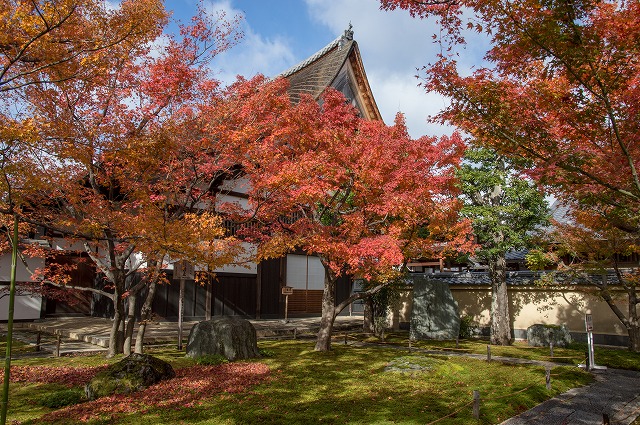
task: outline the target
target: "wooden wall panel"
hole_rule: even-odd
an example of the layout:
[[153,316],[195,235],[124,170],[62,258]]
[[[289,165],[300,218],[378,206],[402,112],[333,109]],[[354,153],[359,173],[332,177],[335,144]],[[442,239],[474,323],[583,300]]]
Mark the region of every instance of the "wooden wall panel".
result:
[[321,313],[322,298],[323,290],[302,290],[294,289],[293,294],[289,296],[288,310],[289,314],[303,314]]

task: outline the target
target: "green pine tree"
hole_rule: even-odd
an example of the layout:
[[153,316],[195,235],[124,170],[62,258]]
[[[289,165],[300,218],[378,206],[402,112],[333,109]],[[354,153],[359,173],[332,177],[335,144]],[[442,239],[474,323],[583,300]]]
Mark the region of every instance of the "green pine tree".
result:
[[463,194],[464,206],[462,210],[462,216],[471,220],[475,236],[480,247],[475,254],[478,259],[488,265],[492,289],[491,316],[491,344],[508,345],[512,342],[508,298],[506,282],[506,261],[505,256],[508,251],[527,248],[530,244],[534,231],[548,222],[548,208],[544,196],[531,181],[517,172],[514,164],[494,151],[486,148],[471,147],[466,151],[464,163],[459,170],[460,187]]

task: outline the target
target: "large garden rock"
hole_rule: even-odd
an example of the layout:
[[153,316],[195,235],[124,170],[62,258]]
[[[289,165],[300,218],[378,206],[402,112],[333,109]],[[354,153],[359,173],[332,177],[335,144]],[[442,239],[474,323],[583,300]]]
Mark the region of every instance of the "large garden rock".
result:
[[416,276],[413,280],[413,303],[410,327],[410,338],[415,339],[455,339],[459,336],[460,324],[460,317],[458,311],[458,306],[447,283]]
[[97,374],[85,387],[85,392],[88,399],[92,400],[100,397],[117,393],[126,394],[144,389],[162,380],[166,380],[175,377],[175,373],[170,364],[160,359],[144,354],[132,354],[119,362],[110,366],[105,370]]
[[257,345],[256,331],[252,324],[247,320],[230,316],[224,316],[215,318],[211,320],[199,322],[192,328],[189,336],[186,356],[196,358],[208,355],[221,355],[231,361],[251,358],[260,357]]
[[533,346],[549,346],[551,341],[553,341],[554,346],[561,347],[565,347],[569,345],[572,340],[569,332],[565,325],[560,326],[554,325],[536,324],[527,328],[527,337],[528,345]]

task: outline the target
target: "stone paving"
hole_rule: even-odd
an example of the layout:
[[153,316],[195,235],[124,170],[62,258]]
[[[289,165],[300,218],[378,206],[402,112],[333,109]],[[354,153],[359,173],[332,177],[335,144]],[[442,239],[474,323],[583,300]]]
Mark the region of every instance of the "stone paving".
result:
[[[102,350],[108,347],[109,333],[113,322],[109,319],[93,317],[65,317],[32,322],[15,322],[14,327],[14,332],[17,336],[22,332],[23,338],[27,337],[29,343],[35,343],[37,331],[47,335],[61,335],[62,339],[60,350],[61,354],[71,353],[78,350]],[[286,322],[282,320],[250,320],[256,329],[258,338],[289,336],[296,334],[315,333],[319,328],[319,318],[293,318]],[[160,321],[149,323],[145,334],[145,345],[155,345],[177,343],[178,335],[178,323],[174,321]],[[362,316],[337,316],[334,327],[336,332],[362,328]],[[184,321],[183,326],[183,340],[186,344],[191,327],[198,321]],[[6,333],[6,323],[0,325],[0,332]],[[47,338],[46,346],[50,349],[52,345],[51,338]]]
[[[610,369],[594,371],[595,382],[588,386],[572,389],[500,424],[505,425],[597,425],[607,423],[614,425],[629,425],[640,416],[640,372]],[[62,339],[60,350],[61,355],[73,353],[104,351],[107,344],[112,320],[88,317],[48,319],[38,322],[16,323],[15,335],[33,344],[38,331],[51,335],[61,335]],[[259,338],[284,336],[291,337],[295,334],[315,333],[319,326],[319,318],[295,318],[286,323],[281,320],[251,320],[257,332]],[[177,322],[154,322],[148,328],[145,338],[145,344],[164,344],[177,342],[178,329]],[[362,317],[339,316],[336,320],[335,330],[337,334],[362,327]],[[493,356],[492,361],[523,364],[537,364],[543,366],[554,366],[552,363]],[[482,355],[454,352],[415,350],[430,354],[471,357],[481,359],[487,359]],[[42,350],[51,353],[55,350],[55,337],[43,338]],[[186,340],[191,327],[197,322],[184,322],[184,335]],[[0,332],[6,332],[6,324],[0,324]],[[605,414],[610,422],[604,422]]]
[[[595,382],[588,386],[572,389],[556,397],[546,401],[531,409],[502,423],[501,425],[565,425],[573,424],[598,425],[607,423],[619,425],[630,425],[640,414],[640,373],[626,370],[607,369],[603,371],[594,371]],[[605,421],[605,414],[610,422]]]

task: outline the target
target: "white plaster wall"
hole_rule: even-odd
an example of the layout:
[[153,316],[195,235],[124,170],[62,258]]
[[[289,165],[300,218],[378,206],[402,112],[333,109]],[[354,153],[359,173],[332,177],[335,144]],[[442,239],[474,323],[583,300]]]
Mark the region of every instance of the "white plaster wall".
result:
[[[0,256],[0,282],[10,282],[11,264],[11,254],[9,253]],[[16,271],[16,282],[29,282],[33,281],[31,278],[31,274],[24,265],[18,256]],[[34,271],[39,268],[44,267],[44,259],[40,258],[25,258],[30,270]]]
[[[42,305],[42,298],[37,295],[18,295],[15,297],[14,310],[14,320],[30,320],[39,319]],[[0,321],[7,321],[9,305],[8,286],[10,281],[11,267],[11,253],[0,256],[0,276],[1,288],[6,290],[0,291]],[[19,257],[16,268],[16,282],[32,282],[31,275]],[[33,271],[44,266],[44,260],[41,258],[25,258],[29,268]]]
[[238,257],[235,264],[230,264],[217,268],[212,272],[219,273],[230,273],[253,274],[257,274],[257,265],[254,260],[257,252],[257,247],[253,244],[243,243],[242,245],[245,251],[244,255]]
[[251,189],[251,184],[249,178],[245,176],[246,177],[240,177],[235,179],[225,180],[219,188],[223,191],[231,191],[246,194]]
[[296,289],[320,290],[324,290],[324,283],[325,271],[323,266],[318,258],[313,256],[297,255],[287,254],[286,279],[286,284]]
[[[39,319],[40,317],[42,302],[42,298],[36,295],[26,296],[16,296],[14,304],[14,320],[32,320]],[[0,321],[8,321],[9,299],[8,294],[0,299]]]
[[225,204],[231,204],[238,205],[244,209],[248,209],[249,205],[247,198],[236,197],[238,196],[228,195],[223,194],[216,197],[216,207],[219,208]]

